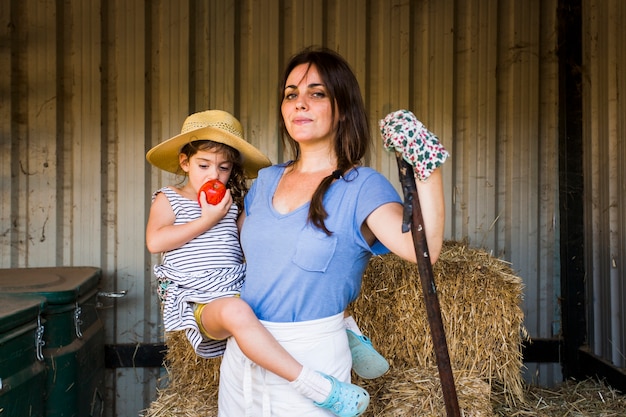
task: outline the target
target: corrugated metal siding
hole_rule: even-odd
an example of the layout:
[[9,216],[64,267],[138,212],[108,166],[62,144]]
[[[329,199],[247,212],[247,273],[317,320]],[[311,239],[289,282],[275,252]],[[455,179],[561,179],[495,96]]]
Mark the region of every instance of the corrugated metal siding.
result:
[[583,147],[584,163],[586,272],[590,305],[589,345],[594,353],[621,368],[626,368],[626,271],[624,264],[626,257],[626,162],[626,52],[624,48],[626,37],[623,26],[626,19],[626,2],[619,0],[591,0],[584,2],[583,19],[584,46],[583,107],[584,122]]
[[[129,295],[104,310],[107,343],[157,342],[162,334],[150,266],[157,260],[145,250],[144,231],[152,190],[177,180],[146,165],[144,153],[157,143],[179,132],[183,120],[190,112],[219,107],[239,116],[251,141],[278,163],[286,158],[278,138],[276,85],[285,59],[306,44],[328,45],[343,54],[355,69],[365,95],[374,134],[377,120],[393,109],[410,108],[444,143],[453,156],[444,168],[447,201],[446,238],[466,240],[510,261],[525,283],[525,323],[533,337],[550,337],[559,332],[558,149],[556,22],[557,0],[514,2],[496,0],[442,1],[437,0],[245,1],[224,0],[96,1],[11,0],[0,2],[0,17],[5,31],[0,37],[0,186],[0,267],[88,265],[103,267],[105,290],[129,290]],[[589,234],[594,252],[589,255],[589,275],[595,277],[594,293],[605,298],[612,293],[618,306],[624,305],[623,268],[624,180],[624,105],[616,99],[625,87],[617,82],[625,61],[618,24],[624,20],[624,3],[587,0],[587,38],[590,95],[588,118],[588,182]],[[108,374],[107,415],[133,415],[154,397],[158,370],[120,369]],[[624,321],[624,311],[597,308],[594,342],[597,350],[610,357],[625,349],[622,331],[621,348],[609,347],[608,331]],[[397,184],[396,160],[384,153],[378,140],[369,162]],[[529,374],[543,384],[559,380],[558,366],[531,367]],[[622,292],[610,293],[606,277],[610,276]],[[616,312],[607,328],[602,327],[609,315]]]

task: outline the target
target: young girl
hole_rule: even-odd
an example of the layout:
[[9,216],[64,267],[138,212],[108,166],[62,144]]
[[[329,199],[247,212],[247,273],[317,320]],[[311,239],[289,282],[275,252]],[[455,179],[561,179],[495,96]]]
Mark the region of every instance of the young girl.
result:
[[[227,112],[212,110],[193,114],[186,119],[180,134],[156,146],[147,153],[146,158],[152,165],[170,172],[182,170],[187,180],[183,185],[164,187],[155,192],[146,229],[146,242],[150,253],[163,253],[162,263],[153,268],[159,282],[159,295],[163,302],[165,331],[185,330],[187,337],[199,356],[209,358],[222,355],[228,336],[234,336],[245,355],[253,362],[288,381],[295,390],[311,400],[319,407],[327,408],[336,416],[358,416],[364,412],[369,402],[367,391],[355,385],[338,381],[334,377],[305,368],[285,350],[264,327],[247,304],[238,297],[246,269],[239,241],[237,221],[242,210],[247,178],[254,178],[260,168],[270,165],[270,161],[243,138],[243,130],[238,120]],[[219,203],[212,205],[207,202],[205,192],[201,193],[198,204],[198,192],[204,183],[215,178],[228,186],[225,195]]]

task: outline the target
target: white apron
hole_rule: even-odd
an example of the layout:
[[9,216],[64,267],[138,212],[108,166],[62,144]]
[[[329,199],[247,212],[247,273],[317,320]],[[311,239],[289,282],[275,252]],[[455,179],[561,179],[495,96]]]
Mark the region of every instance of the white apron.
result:
[[[232,336],[228,340],[220,371],[218,417],[291,417],[295,416],[322,417],[333,416],[331,412],[314,405],[313,401],[299,394],[290,386],[288,381],[260,367],[249,360],[241,351],[235,340]],[[290,354],[302,364],[314,370],[334,376],[340,381],[349,382],[351,375],[351,356],[343,319],[343,312],[334,316],[311,321],[288,323],[261,322]]]

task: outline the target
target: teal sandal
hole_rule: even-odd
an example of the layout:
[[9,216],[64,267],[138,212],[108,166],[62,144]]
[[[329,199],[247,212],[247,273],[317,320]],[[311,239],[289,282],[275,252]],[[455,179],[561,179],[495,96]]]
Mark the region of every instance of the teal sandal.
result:
[[374,349],[369,338],[362,335],[358,335],[351,330],[346,330],[352,357],[352,368],[356,374],[365,379],[373,379],[381,376],[388,371],[389,367],[387,360]]
[[361,415],[368,407],[370,398],[368,393],[362,388],[356,385],[339,381],[335,378],[325,374],[319,373],[331,382],[332,386],[331,392],[323,403],[313,402],[316,406],[330,410],[334,414],[339,417],[356,417]]

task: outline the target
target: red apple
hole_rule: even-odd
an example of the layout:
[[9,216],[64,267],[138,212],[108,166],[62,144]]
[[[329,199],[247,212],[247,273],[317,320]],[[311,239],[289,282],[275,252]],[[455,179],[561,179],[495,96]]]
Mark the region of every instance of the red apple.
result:
[[201,193],[204,191],[206,195],[207,202],[210,204],[215,205],[219,203],[223,198],[226,192],[226,188],[224,184],[216,179],[207,181],[205,184],[203,184],[198,193],[198,202],[200,205]]

